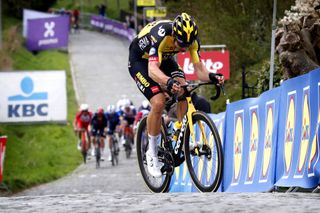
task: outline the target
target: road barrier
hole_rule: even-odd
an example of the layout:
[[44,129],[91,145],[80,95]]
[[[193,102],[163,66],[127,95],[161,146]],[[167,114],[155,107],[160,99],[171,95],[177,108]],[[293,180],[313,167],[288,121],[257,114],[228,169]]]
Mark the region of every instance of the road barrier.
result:
[[6,136],[1,136],[0,139],[0,184],[2,183],[3,179],[3,175],[4,161],[5,153],[7,138]]
[[[319,149],[320,143],[319,139],[320,135],[320,68],[309,73],[299,77],[285,81],[280,87],[267,91],[256,98],[251,98],[242,100],[228,104],[226,112],[218,115],[210,115],[216,124],[223,139],[224,155],[224,167],[223,180],[219,191],[232,192],[260,192],[272,190],[275,186],[288,187],[315,188],[319,185],[320,177],[320,160]],[[175,172],[171,182],[170,192],[184,191],[197,191],[191,182],[186,165],[182,164]],[[199,175],[211,175],[203,173],[203,169],[198,169]],[[208,165],[204,165],[199,167],[202,168]]]
[[116,35],[121,36],[127,38],[130,42],[136,35],[134,29],[128,28],[124,23],[111,19],[100,16],[94,15],[92,15],[91,18],[90,22],[91,26],[104,32],[112,33]]

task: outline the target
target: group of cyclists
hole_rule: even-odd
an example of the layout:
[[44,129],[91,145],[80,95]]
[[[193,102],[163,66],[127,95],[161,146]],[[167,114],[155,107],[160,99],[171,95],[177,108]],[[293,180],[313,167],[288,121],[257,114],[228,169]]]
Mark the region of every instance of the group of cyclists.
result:
[[[104,161],[105,145],[105,140],[110,151],[112,148],[112,139],[115,135],[121,142],[126,149],[128,145],[131,150],[131,147],[134,142],[133,137],[134,139],[134,126],[138,124],[139,120],[150,111],[150,106],[148,101],[143,101],[140,107],[137,109],[129,99],[123,98],[118,101],[116,105],[108,105],[105,110],[100,105],[93,113],[89,108],[89,104],[81,104],[79,110],[76,115],[73,124],[74,130],[78,136],[79,140],[78,143],[78,149],[81,150],[81,134],[83,131],[86,132],[87,138],[87,143],[88,143],[85,147],[87,153],[91,148],[91,156],[95,156],[95,150],[94,148],[100,145],[101,161]],[[108,160],[111,161],[111,152]],[[101,143],[97,143],[97,139],[99,139]],[[120,151],[120,147],[116,147],[119,151]]]

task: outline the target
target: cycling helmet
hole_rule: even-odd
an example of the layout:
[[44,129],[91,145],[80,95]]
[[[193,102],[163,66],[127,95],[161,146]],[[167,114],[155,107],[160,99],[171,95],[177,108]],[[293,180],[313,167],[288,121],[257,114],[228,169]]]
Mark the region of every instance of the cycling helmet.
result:
[[88,111],[89,107],[88,104],[81,104],[80,107],[80,111]]
[[102,107],[100,107],[102,106],[98,107],[97,112],[98,115],[103,115],[104,113],[104,111]]
[[196,24],[194,20],[191,16],[186,13],[181,13],[183,14],[179,15],[174,19],[173,24],[173,28],[174,36],[177,41],[178,42],[180,47],[186,47],[190,46],[197,37],[198,35],[198,29]]
[[115,113],[116,109],[115,105],[108,105],[107,110],[107,112],[113,114],[111,113]]
[[146,100],[145,99],[142,103],[142,105],[141,105],[143,109],[148,109],[149,107],[149,102]]

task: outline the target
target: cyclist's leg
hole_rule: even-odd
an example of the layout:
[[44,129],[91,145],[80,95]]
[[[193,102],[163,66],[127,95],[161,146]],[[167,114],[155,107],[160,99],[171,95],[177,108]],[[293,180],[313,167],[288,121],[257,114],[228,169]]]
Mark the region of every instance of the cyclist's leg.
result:
[[108,129],[107,136],[107,140],[109,151],[109,159],[107,160],[111,161],[112,159],[112,137],[113,131],[109,130]]
[[92,128],[91,130],[91,134],[89,135],[91,135],[90,139],[91,137],[91,142],[92,146],[91,144],[91,151],[92,149],[91,154],[93,157],[95,154],[96,141],[97,135],[98,133],[96,128]]
[[104,132],[104,128],[103,128],[99,130],[100,140],[100,145],[99,149],[100,147],[101,160],[104,160],[104,153],[105,143],[104,145],[105,137],[106,137]]
[[148,115],[147,122],[147,128],[149,140],[149,144],[147,154],[148,171],[155,177],[160,177],[162,174],[159,167],[158,163],[157,150],[157,145],[158,141],[161,141],[161,136],[160,132],[162,119],[161,120],[162,113],[165,107],[165,97],[161,88],[160,85],[151,79],[148,74],[148,60],[139,60],[132,63],[130,60],[129,70],[132,77],[135,80],[138,87],[145,97],[150,101],[151,105],[151,110]]

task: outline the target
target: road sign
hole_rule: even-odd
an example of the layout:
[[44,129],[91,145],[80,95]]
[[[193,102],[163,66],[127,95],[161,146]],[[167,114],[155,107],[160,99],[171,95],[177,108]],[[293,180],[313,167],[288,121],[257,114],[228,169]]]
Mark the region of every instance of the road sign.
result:
[[156,1],[154,0],[137,0],[137,6],[155,6],[156,5]]
[[166,17],[167,13],[167,8],[165,7],[160,7],[156,8],[147,8],[146,11],[146,17]]

